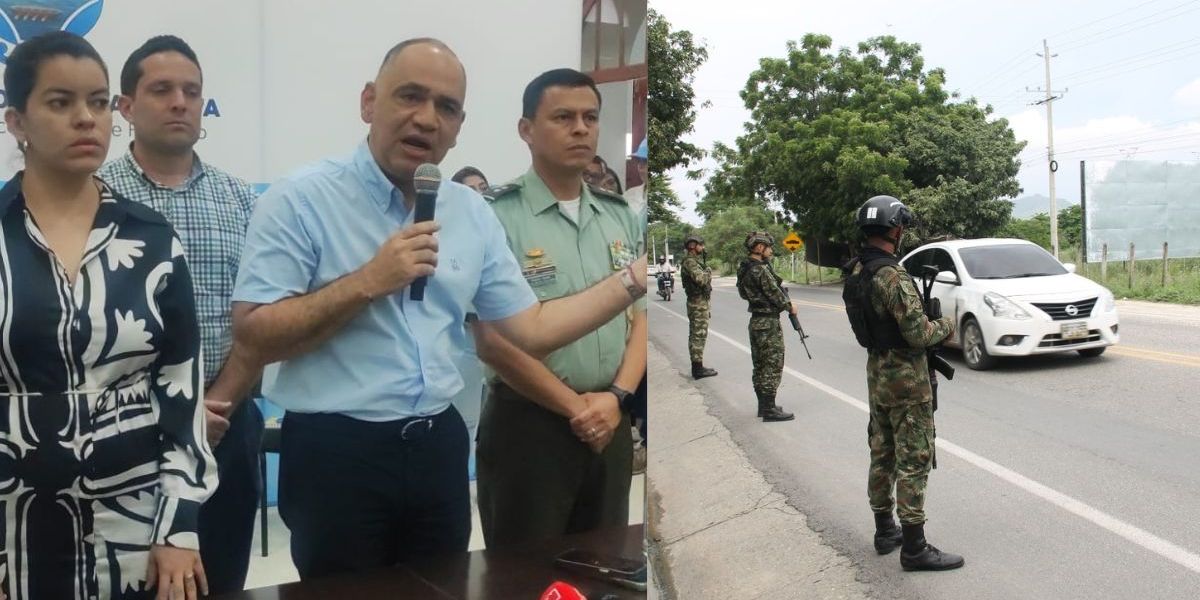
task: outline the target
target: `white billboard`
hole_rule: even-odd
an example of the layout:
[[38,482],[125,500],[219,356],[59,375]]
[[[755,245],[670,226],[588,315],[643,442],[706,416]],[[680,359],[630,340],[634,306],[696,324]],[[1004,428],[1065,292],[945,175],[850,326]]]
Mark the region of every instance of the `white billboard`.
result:
[[1108,260],[1128,260],[1130,242],[1134,244],[1136,259],[1161,258],[1163,243],[1168,243],[1169,258],[1200,257],[1200,163],[1183,162],[1122,160],[1085,162],[1083,171],[1085,232],[1088,262],[1100,262],[1106,244]]

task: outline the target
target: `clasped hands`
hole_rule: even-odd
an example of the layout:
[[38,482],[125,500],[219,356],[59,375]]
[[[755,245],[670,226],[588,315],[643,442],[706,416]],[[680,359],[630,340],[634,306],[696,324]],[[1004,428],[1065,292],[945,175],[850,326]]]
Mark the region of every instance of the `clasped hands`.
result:
[[585,403],[585,408],[579,412],[569,421],[573,432],[581,441],[589,446],[595,453],[600,454],[612,440],[622,420],[619,402],[615,394],[606,391],[579,394]]

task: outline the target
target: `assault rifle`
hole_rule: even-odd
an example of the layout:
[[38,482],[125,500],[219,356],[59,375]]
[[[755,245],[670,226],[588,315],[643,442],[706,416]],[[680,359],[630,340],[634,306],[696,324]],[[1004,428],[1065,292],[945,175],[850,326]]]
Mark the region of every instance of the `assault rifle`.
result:
[[[938,406],[938,382],[936,374],[940,373],[948,380],[953,380],[955,368],[940,355],[941,343],[926,348],[933,399],[932,404],[934,412]],[[939,271],[937,267],[932,265],[923,265],[920,271],[922,286],[924,312],[931,321],[943,317],[940,303],[940,299],[932,297],[931,290],[934,282]]]

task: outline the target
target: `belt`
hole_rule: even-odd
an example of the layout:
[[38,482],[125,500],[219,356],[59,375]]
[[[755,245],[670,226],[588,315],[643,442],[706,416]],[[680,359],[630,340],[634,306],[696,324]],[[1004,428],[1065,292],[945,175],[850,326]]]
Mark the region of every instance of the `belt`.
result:
[[379,440],[394,439],[398,436],[402,441],[416,441],[430,434],[439,420],[445,417],[453,406],[435,415],[412,417],[389,421],[377,422],[366,421],[335,413],[302,413],[288,412],[283,419],[285,428],[289,422],[301,426],[314,427],[330,434],[363,437]]
[[402,440],[409,441],[419,439],[433,430],[434,422],[432,417],[416,417],[401,421],[400,436]]

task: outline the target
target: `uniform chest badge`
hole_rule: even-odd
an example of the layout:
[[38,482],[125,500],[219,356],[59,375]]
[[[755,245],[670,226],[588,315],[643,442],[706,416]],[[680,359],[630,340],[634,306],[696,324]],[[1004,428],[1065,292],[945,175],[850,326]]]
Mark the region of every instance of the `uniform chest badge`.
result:
[[618,239],[613,241],[609,246],[612,271],[618,271],[625,268],[631,264],[636,260],[633,249],[626,245],[623,241]]
[[534,248],[525,252],[525,258],[522,262],[522,273],[531,287],[549,285],[556,282],[556,267],[552,261],[541,248]]

